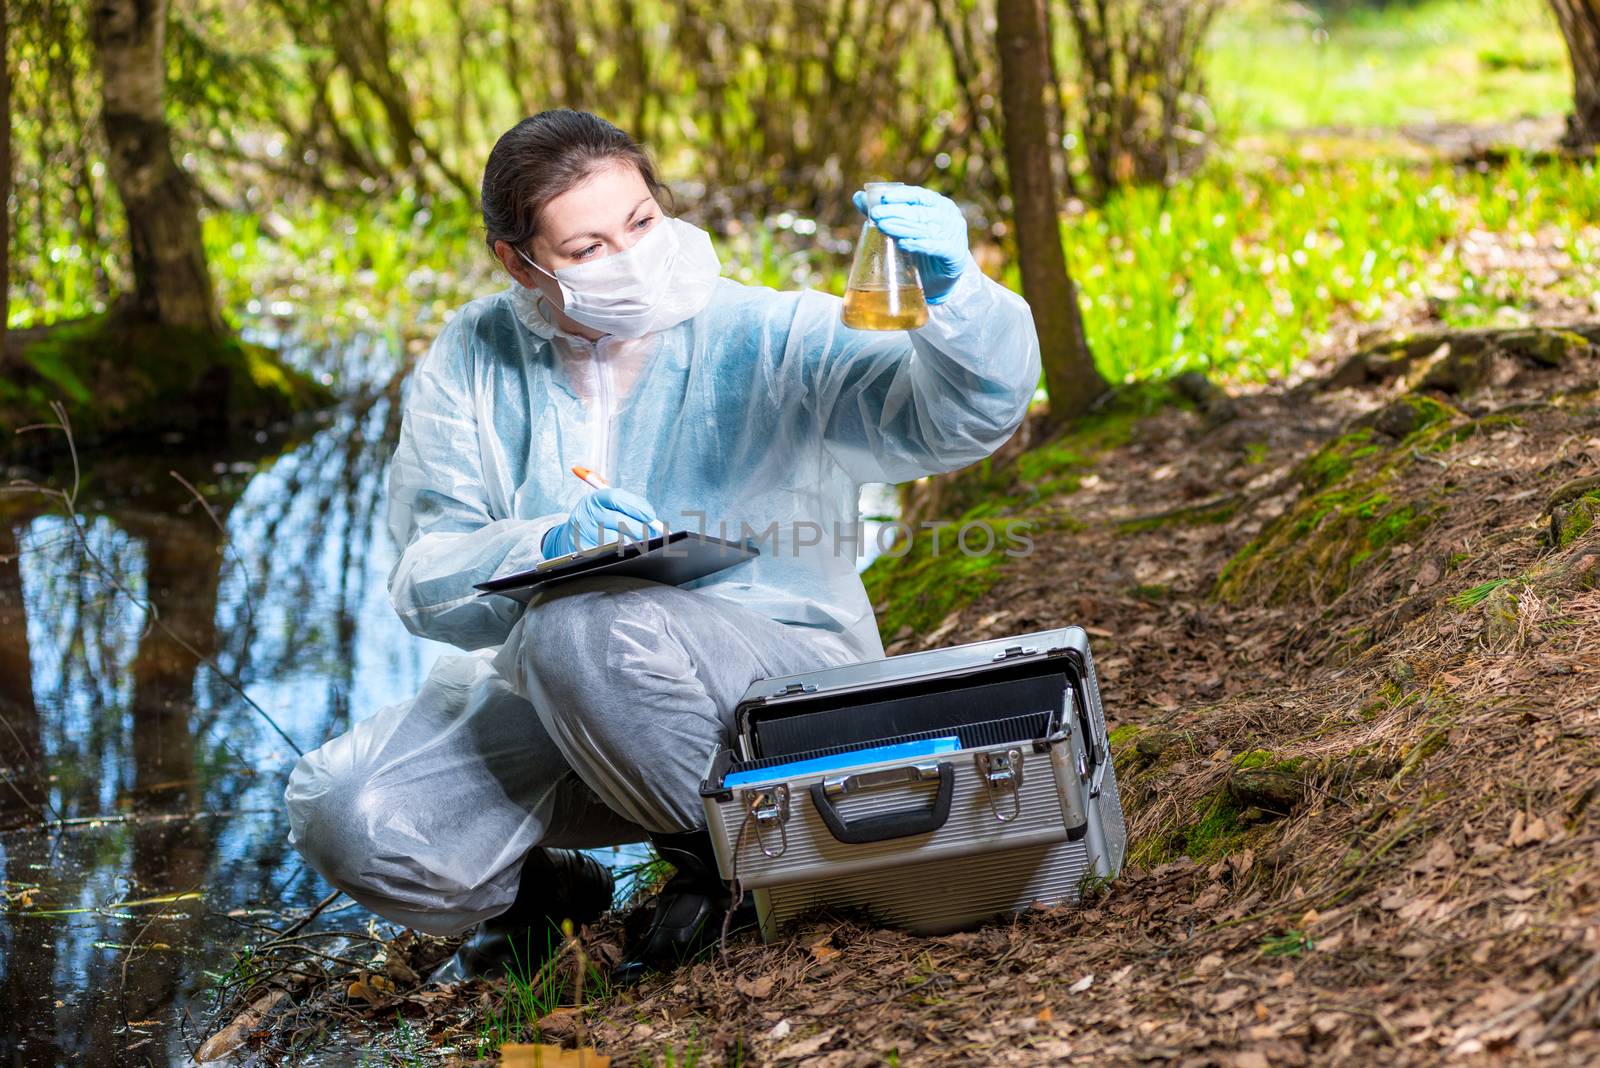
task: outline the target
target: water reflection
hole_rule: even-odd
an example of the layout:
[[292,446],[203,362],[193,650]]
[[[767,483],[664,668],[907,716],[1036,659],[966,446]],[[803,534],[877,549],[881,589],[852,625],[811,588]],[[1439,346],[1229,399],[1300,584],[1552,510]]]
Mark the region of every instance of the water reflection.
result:
[[[306,750],[347,727],[357,702],[362,715],[413,693],[441,648],[404,633],[388,604],[384,581],[394,556],[382,524],[383,470],[398,430],[398,360],[378,352],[389,371],[306,440],[265,442],[221,456],[85,454],[77,529],[57,503],[34,495],[0,497],[0,888],[0,1064],[183,1064],[208,1016],[215,974],[260,923],[311,906],[327,889],[286,846],[280,794],[295,751],[224,677],[235,678],[296,746]],[[203,506],[169,470],[201,490]]]
[[[41,496],[0,495],[0,975],[0,1065],[186,1064],[210,1021],[217,980],[249,938],[316,903],[329,889],[288,847],[280,794],[297,749],[310,750],[360,717],[414,694],[437,655],[451,650],[405,633],[388,602],[385,581],[395,555],[384,524],[384,473],[398,433],[402,362],[380,342],[346,349],[342,370],[358,393],[311,434],[258,441],[220,455],[86,453],[76,521]],[[348,902],[317,922],[342,929],[361,928],[369,916]],[[70,485],[70,469],[49,481]]]

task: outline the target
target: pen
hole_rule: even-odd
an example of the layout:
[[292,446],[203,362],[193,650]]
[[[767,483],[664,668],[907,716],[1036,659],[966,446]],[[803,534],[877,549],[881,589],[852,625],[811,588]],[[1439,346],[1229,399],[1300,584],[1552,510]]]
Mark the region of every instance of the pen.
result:
[[[611,488],[609,483],[598,473],[587,467],[580,465],[575,465],[570,469],[574,475],[594,489],[602,489]],[[667,531],[665,525],[659,520],[650,521],[649,526],[663,536]]]

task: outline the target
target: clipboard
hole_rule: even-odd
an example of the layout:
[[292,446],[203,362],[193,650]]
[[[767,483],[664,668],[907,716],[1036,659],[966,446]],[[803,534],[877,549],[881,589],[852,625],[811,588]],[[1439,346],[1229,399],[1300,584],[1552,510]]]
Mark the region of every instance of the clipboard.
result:
[[680,530],[646,539],[609,543],[545,561],[527,570],[474,585],[482,596],[503,595],[525,603],[538,591],[573,579],[595,575],[637,577],[672,585],[682,585],[759,556],[759,551],[750,540],[729,540],[692,531]]

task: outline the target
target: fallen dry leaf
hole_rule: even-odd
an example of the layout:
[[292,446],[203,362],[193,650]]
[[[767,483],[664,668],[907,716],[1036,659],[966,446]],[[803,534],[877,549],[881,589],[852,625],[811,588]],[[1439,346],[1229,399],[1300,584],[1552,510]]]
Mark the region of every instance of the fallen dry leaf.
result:
[[767,998],[771,993],[775,983],[774,977],[769,974],[760,976],[752,980],[742,978],[735,981],[735,988],[747,997],[758,999]]
[[1242,986],[1228,990],[1216,995],[1211,998],[1211,1008],[1216,1012],[1227,1012],[1250,997],[1253,993],[1249,987]]
[[1444,870],[1454,866],[1458,859],[1448,840],[1441,837],[1435,839],[1423,856],[1410,866],[1410,870],[1425,874],[1434,871]]
[[373,984],[365,979],[359,978],[350,982],[346,988],[346,997],[352,1000],[361,1000],[373,1005],[377,1005],[383,1000],[381,994],[375,989]]
[[776,1061],[794,1060],[808,1057],[818,1052],[831,1041],[837,1032],[838,1028],[828,1028],[815,1035],[794,1042],[776,1051],[773,1056]]

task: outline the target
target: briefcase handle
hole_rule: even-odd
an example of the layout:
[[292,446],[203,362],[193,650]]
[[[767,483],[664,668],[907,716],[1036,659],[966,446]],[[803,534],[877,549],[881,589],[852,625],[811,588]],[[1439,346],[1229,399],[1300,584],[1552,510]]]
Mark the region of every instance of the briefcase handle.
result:
[[[843,844],[864,844],[930,833],[939,830],[948,820],[953,797],[954,769],[950,763],[940,762],[936,764],[917,764],[823,780],[811,785],[809,792],[815,808],[831,835]],[[930,809],[900,811],[848,820],[840,814],[832,799],[833,794],[847,794],[882,786],[921,781],[937,776],[938,782],[934,803]]]

